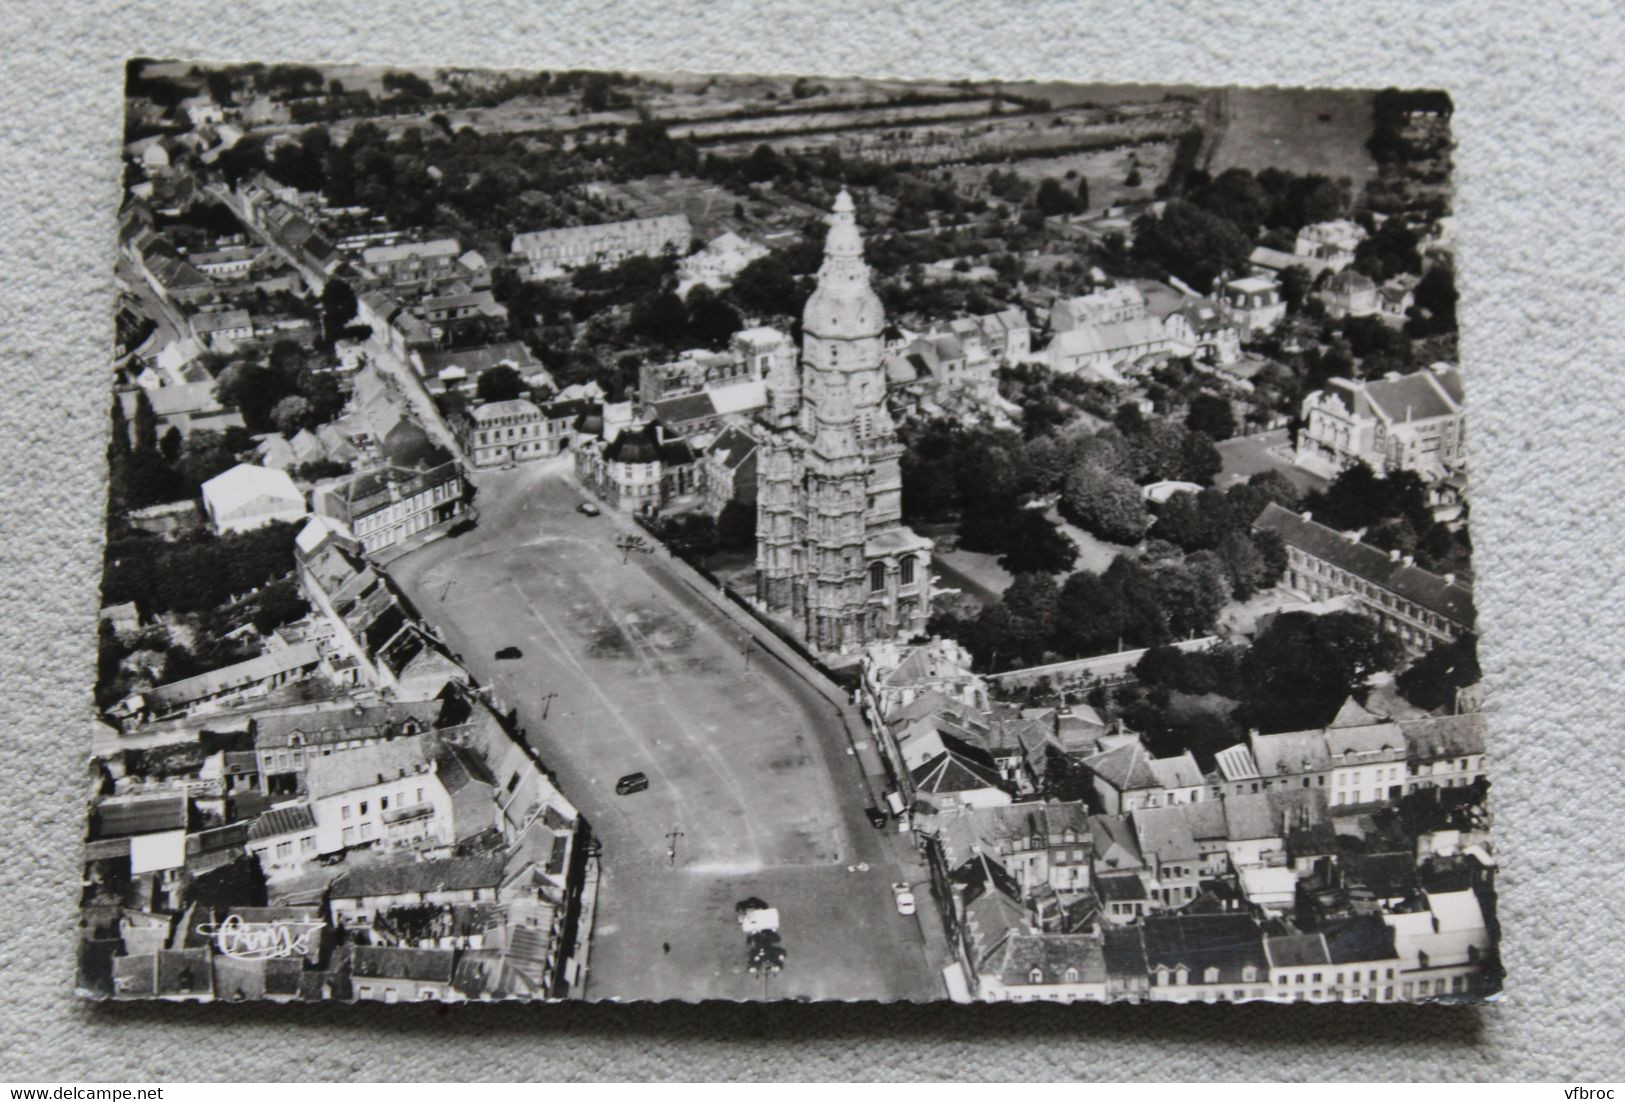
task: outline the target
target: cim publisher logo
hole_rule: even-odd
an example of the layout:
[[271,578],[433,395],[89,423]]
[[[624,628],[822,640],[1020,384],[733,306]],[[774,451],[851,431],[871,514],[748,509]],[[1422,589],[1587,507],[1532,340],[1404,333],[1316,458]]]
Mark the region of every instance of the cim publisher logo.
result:
[[295,918],[283,918],[267,921],[249,921],[236,914],[231,914],[221,921],[200,924],[196,928],[199,934],[213,937],[217,950],[223,955],[240,960],[260,960],[308,955],[312,948],[311,942],[314,935],[325,927],[325,922]]

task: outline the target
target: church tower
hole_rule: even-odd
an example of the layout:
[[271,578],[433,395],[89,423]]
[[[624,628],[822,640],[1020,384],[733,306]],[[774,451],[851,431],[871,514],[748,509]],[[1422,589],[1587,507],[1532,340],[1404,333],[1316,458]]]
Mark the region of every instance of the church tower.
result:
[[901,525],[900,445],[885,401],[886,383],[882,354],[883,308],[871,285],[851,197],[844,189],[836,200],[816,288],[805,306],[798,379],[787,368],[768,380],[769,402],[760,419],[766,441],[758,463],[758,600],[773,612],[787,615],[814,650],[849,654],[870,642],[920,633],[929,615],[929,542]]

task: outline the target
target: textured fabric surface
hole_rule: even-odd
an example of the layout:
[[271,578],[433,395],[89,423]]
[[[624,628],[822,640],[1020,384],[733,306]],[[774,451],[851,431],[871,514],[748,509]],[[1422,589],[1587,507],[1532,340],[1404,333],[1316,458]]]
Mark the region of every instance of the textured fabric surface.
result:
[[[1624,645],[1615,538],[1622,522],[1621,481],[1618,180],[1621,10],[1607,0],[1551,6],[1511,0],[1323,5],[1310,0],[1252,3],[728,0],[640,0],[634,3],[434,0],[214,3],[12,0],[4,22],[0,268],[0,449],[4,449],[3,712],[0,980],[0,1066],[6,1075],[45,1079],[672,1077],[1622,1078],[1619,989],[1596,978],[1621,960],[1621,745],[1613,710]],[[1471,402],[1475,540],[1498,818],[1507,997],[1481,1008],[674,1006],[517,1008],[88,1006],[72,996],[74,928],[97,593],[122,59],[134,53],[218,59],[368,62],[1218,83],[1445,86],[1457,104],[1462,346]]]

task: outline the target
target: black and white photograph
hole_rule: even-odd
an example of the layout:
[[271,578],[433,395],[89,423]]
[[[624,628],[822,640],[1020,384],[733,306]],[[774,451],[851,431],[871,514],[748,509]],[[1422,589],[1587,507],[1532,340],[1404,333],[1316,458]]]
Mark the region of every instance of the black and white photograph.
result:
[[1492,754],[1478,654],[1467,399],[1474,367],[1458,351],[1452,100],[1448,89],[1227,87],[225,61],[141,57],[127,63],[115,247],[105,535],[77,939],[77,993],[85,999],[369,1003],[680,1001],[1472,1003],[1501,994]]

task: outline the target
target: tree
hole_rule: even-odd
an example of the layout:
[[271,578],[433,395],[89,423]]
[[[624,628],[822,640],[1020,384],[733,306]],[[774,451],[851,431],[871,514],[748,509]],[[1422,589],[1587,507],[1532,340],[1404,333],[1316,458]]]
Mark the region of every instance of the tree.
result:
[[688,315],[686,305],[672,290],[654,293],[639,299],[632,307],[630,322],[631,331],[642,338],[663,346],[670,347],[682,341],[687,333]]
[[1280,296],[1290,312],[1297,313],[1303,308],[1314,280],[1303,265],[1294,264],[1282,269],[1279,274]]
[[719,544],[722,550],[739,551],[754,549],[756,542],[756,527],[757,513],[755,508],[736,499],[730,499],[724,506],[717,519],[717,532]]
[[780,254],[771,253],[746,265],[735,278],[729,290],[729,296],[746,313],[760,317],[800,316],[808,291]]
[[495,402],[512,400],[524,396],[527,392],[526,384],[517,369],[507,364],[500,364],[481,373],[476,384],[476,395],[482,402]]
[[1068,190],[1059,181],[1052,177],[1046,177],[1039,185],[1035,198],[1035,205],[1046,217],[1051,216],[1073,214],[1081,208],[1078,195]]
[[1004,550],[999,560],[1000,566],[1014,574],[1036,572],[1051,575],[1069,570],[1076,561],[1078,548],[1042,511],[1031,508],[1017,508],[1008,518],[1003,541]]
[[1165,562],[1150,572],[1156,595],[1156,604],[1162,618],[1162,634],[1169,638],[1188,638],[1210,632],[1231,595],[1231,582],[1221,563],[1209,550],[1190,555],[1184,562]]
[[1076,208],[1078,212],[1086,212],[1089,206],[1090,194],[1087,178],[1079,175],[1076,191]]
[[673,553],[685,559],[696,560],[703,566],[720,545],[717,524],[713,519],[703,513],[688,513],[671,519],[663,526],[661,536]]
[[710,288],[702,284],[691,289],[686,302],[688,331],[694,344],[711,349],[721,349],[727,346],[733,335],[743,327],[740,315],[730,304],[721,298]]
[[157,426],[155,413],[145,388],[136,389],[135,414],[133,426],[133,450],[139,453],[156,453],[158,446]]
[[324,342],[330,346],[339,338],[343,331],[355,317],[358,309],[358,300],[352,287],[342,279],[332,278],[325,284],[320,300],[322,327]]
[[1052,574],[1036,572],[1016,573],[1011,585],[1006,589],[1002,599],[1004,606],[1015,616],[1032,624],[1043,637],[1047,638],[1052,631],[1058,611],[1059,589]]
[[1216,549],[1216,553],[1230,580],[1232,595],[1238,599],[1245,600],[1264,587],[1264,581],[1268,573],[1268,564],[1262,552],[1248,535],[1240,531],[1231,531],[1221,538]]
[[271,431],[274,427],[271,416],[272,409],[286,393],[285,387],[269,367],[249,361],[239,360],[229,365],[217,376],[215,386],[216,397],[225,407],[237,409],[241,413],[248,428],[255,432]]
[[1325,725],[1345,700],[1363,690],[1370,675],[1395,667],[1404,655],[1401,643],[1373,620],[1357,613],[1340,612],[1319,616],[1301,612],[1283,612],[1274,617],[1241,661],[1242,683],[1248,695],[1243,707],[1247,724],[1268,731],[1302,730]]
[[1110,542],[1136,544],[1143,537],[1150,521],[1142,503],[1138,486],[1127,478],[1109,473],[1089,464],[1079,464],[1069,473],[1065,481],[1060,502],[1061,512],[1073,523]]
[[1202,393],[1195,396],[1190,403],[1185,420],[1186,427],[1194,432],[1198,432],[1215,441],[1228,439],[1235,435],[1236,425],[1233,408],[1228,400],[1218,395]]
[[285,436],[292,436],[310,424],[311,402],[301,395],[291,395],[278,401],[271,411],[271,419],[277,431]]
[[1055,743],[1046,743],[1042,771],[1042,791],[1044,799],[1051,802],[1063,802],[1084,801],[1092,806],[1095,799],[1090,771]]
[[1458,690],[1475,684],[1483,678],[1477,655],[1476,635],[1465,633],[1452,641],[1438,643],[1397,676],[1396,684],[1401,694],[1412,704],[1429,711],[1453,705]]
[[1406,326],[1407,332],[1414,337],[1422,337],[1455,331],[1457,326],[1456,309],[1458,298],[1452,269],[1447,264],[1436,264],[1423,275],[1413,292],[1416,315]]

